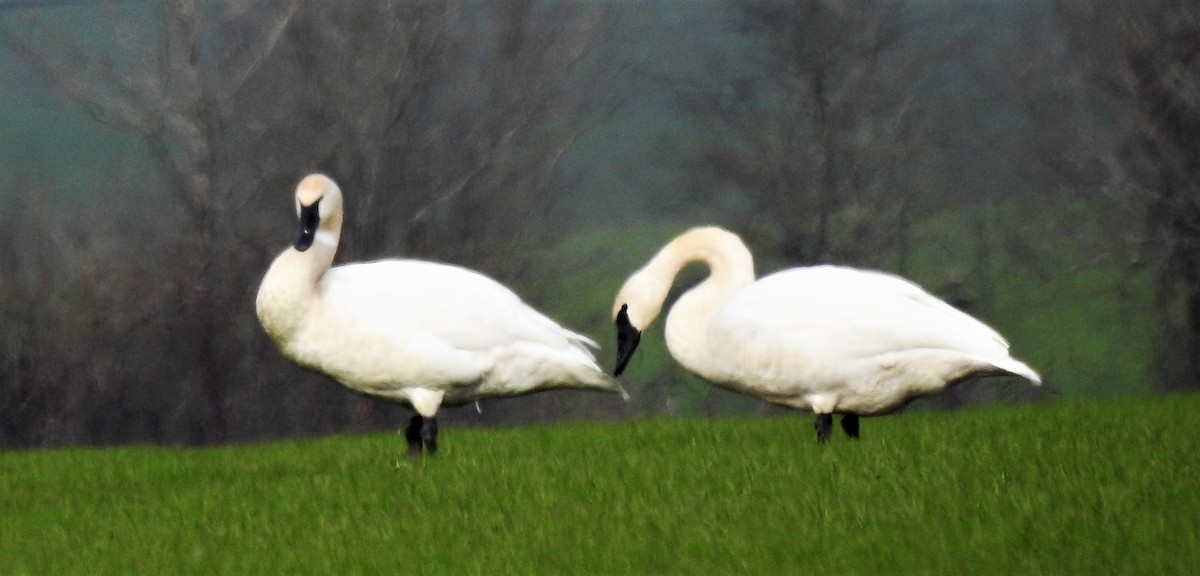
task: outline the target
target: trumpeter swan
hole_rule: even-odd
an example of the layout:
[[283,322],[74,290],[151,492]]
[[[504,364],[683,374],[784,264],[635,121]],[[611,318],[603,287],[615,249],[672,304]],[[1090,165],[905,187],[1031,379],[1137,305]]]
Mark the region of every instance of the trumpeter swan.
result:
[[833,413],[842,414],[842,426],[849,437],[858,438],[858,416],[889,413],[915,397],[936,393],[966,378],[979,375],[1017,375],[1040,385],[1038,373],[1009,355],[1008,343],[990,327],[931,295],[906,279],[879,272],[825,265],[784,270],[755,280],[752,255],[737,235],[716,227],[696,227],[675,238],[624,283],[615,300],[613,314],[618,330],[617,377],[624,371],[643,332],[658,316],[677,273],[688,264],[701,261],[711,269],[708,278],[679,297],[666,318],[665,337],[670,354],[686,369],[716,384],[781,405],[815,411],[818,441],[830,439]]
[[466,403],[485,397],[520,395],[550,388],[596,389],[624,393],[620,386],[599,368],[589,348],[597,346],[591,339],[563,328],[523,302],[515,293],[486,276],[460,267],[413,260],[386,260],[331,267],[343,222],[343,197],[335,182],[322,174],[311,174],[300,182],[294,194],[300,229],[295,241],[274,260],[262,281],[256,300],[257,315],[262,326],[285,356],[301,366],[328,375],[351,390],[410,405],[415,413],[405,431],[410,453],[437,452],[437,413],[440,406]]

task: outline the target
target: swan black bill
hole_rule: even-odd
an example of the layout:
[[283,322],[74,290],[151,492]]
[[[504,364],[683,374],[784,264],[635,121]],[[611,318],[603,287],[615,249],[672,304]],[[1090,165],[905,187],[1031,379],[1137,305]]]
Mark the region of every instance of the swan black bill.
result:
[[623,304],[615,320],[617,331],[617,360],[614,375],[620,376],[633,355],[640,341],[641,333],[630,322],[627,310],[628,306]]
[[320,223],[319,206],[319,200],[308,206],[301,206],[299,217],[299,229],[297,237],[293,243],[293,247],[297,250],[302,252],[308,249],[313,243],[317,229]]

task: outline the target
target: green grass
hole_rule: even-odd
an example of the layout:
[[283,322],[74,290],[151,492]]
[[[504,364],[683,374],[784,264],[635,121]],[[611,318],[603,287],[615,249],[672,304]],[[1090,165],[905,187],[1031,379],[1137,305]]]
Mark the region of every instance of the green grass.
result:
[[433,460],[409,462],[395,433],[204,449],[137,447],[0,453],[0,567],[1,574],[426,573],[465,574],[669,573],[986,574],[1183,574],[1200,565],[1200,394],[996,408],[952,413],[922,412],[863,420],[864,439],[816,445],[809,416],[585,422],[516,429],[443,428],[443,453]]

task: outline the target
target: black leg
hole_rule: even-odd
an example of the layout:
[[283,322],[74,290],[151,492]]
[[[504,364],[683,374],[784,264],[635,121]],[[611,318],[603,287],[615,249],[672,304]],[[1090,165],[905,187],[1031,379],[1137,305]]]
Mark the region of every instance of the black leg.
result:
[[422,439],[424,427],[424,418],[419,414],[414,414],[411,419],[409,425],[405,428],[404,432],[408,447],[408,453],[410,457],[417,457],[421,456],[422,450]]
[[832,433],[833,421],[832,414],[824,413],[826,414],[818,414],[815,421],[814,426],[817,433],[817,437],[818,441],[823,443],[828,441]]
[[433,456],[437,451],[437,437],[438,429],[436,417],[424,418],[424,423],[420,431],[420,437],[424,444],[427,454]]
[[859,438],[859,418],[857,414],[851,413],[843,414],[841,425],[846,434],[850,438],[855,439]]

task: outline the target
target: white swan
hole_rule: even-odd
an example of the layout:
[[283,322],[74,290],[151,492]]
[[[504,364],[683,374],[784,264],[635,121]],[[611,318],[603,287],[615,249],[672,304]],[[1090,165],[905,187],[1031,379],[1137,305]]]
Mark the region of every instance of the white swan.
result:
[[330,267],[338,244],[343,218],[343,199],[338,185],[322,174],[306,176],[296,188],[295,199],[300,228],[295,242],[275,259],[263,279],[255,303],[260,324],[286,357],[304,367],[327,375],[352,390],[410,405],[416,411],[405,433],[411,454],[437,451],[437,413],[440,406],[465,403],[484,397],[520,395],[554,387],[596,389],[624,393],[618,384],[598,367],[589,348],[597,346],[589,338],[565,329],[521,301],[513,292],[486,276],[458,267],[414,260],[387,260]]
[[884,273],[833,266],[818,266],[780,271],[755,281],[752,255],[737,235],[716,227],[698,227],[683,233],[660,250],[646,265],[628,278],[616,297],[613,313],[618,329],[617,375],[622,374],[644,331],[659,314],[677,273],[689,263],[702,262],[710,268],[710,276],[680,297],[666,318],[665,337],[670,353],[686,369],[718,385],[781,405],[815,411],[818,441],[827,441],[831,433],[833,413],[843,414],[842,425],[849,437],[858,437],[858,416],[883,414],[895,410],[912,398],[935,393],[970,376],[1014,374],[1040,385],[1038,373],[1009,355],[1007,342],[991,328],[933,296],[907,280]]

